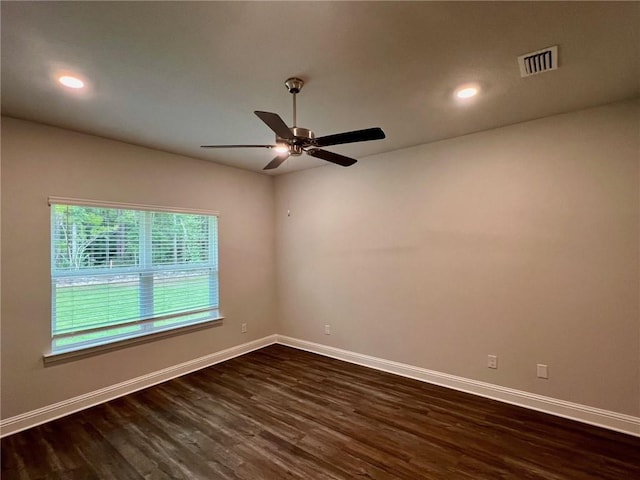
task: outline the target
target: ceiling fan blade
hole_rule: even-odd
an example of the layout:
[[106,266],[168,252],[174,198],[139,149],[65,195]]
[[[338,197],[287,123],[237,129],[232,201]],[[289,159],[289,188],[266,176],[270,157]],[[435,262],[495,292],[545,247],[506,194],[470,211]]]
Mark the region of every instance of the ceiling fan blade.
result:
[[274,169],[281,165],[289,156],[288,154],[284,155],[279,155],[277,156],[263,168],[263,170],[267,170]]
[[346,167],[353,165],[358,161],[354,159],[332,152],[326,150],[316,149],[310,149],[306,151],[308,155]]
[[202,145],[199,147],[204,148],[274,148],[277,146],[275,145]]
[[289,128],[279,115],[269,112],[257,111],[253,111],[269,128],[275,132],[277,136],[283,139],[292,140],[294,137],[290,129]]
[[385,135],[382,129],[378,127],[372,128],[336,134],[316,138],[314,144],[320,147],[342,144],[384,139]]

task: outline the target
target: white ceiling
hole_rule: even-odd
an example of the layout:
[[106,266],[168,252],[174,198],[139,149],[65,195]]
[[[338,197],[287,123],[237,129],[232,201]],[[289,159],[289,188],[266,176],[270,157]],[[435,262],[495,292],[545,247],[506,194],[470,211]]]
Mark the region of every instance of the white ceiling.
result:
[[[251,170],[259,171],[274,155],[268,150],[206,150],[198,147],[203,144],[273,144],[273,133],[253,114],[254,110],[277,112],[290,125],[292,118],[291,96],[283,85],[286,78],[297,75],[307,82],[298,98],[298,125],[312,129],[317,136],[378,126],[388,134],[385,140],[326,148],[356,158],[624,99],[640,96],[640,2],[492,2],[5,2],[1,2],[2,114],[13,116]],[[516,56],[552,45],[559,45],[560,68],[556,71],[520,79]],[[63,90],[51,80],[57,72],[65,70],[76,72],[89,79],[89,89],[81,94]],[[465,82],[479,82],[482,94],[462,106],[452,98],[453,89]],[[303,155],[270,172],[275,174],[322,165],[343,168]]]

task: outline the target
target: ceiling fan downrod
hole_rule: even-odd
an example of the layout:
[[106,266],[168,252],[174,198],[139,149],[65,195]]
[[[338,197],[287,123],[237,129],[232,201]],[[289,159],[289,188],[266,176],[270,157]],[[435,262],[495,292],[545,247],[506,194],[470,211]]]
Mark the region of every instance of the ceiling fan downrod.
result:
[[300,92],[304,84],[303,80],[296,77],[291,77],[285,81],[285,85],[290,93],[293,95],[293,123],[292,127],[295,128],[297,125],[296,99],[296,95]]
[[[285,85],[289,92],[293,97],[293,125],[289,128],[294,137],[287,142],[290,156],[300,156],[305,151],[303,146],[315,137],[314,133],[311,130],[297,126],[297,102],[296,104],[297,95],[301,90],[304,84],[302,79],[295,77],[291,77],[285,81]],[[277,142],[283,139],[277,138]]]

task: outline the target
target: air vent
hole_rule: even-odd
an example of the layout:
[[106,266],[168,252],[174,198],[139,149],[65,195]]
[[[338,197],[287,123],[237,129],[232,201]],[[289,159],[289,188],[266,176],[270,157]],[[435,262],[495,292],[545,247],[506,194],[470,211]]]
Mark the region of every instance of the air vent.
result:
[[520,69],[521,77],[526,77],[558,69],[558,46],[553,46],[541,50],[525,54],[518,57],[518,62]]

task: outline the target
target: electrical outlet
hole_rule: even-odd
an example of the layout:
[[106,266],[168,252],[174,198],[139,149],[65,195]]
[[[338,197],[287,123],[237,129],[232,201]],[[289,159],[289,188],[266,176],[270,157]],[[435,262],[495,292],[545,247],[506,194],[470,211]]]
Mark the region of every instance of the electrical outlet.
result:
[[243,333],[247,333],[247,323],[242,323],[241,326],[241,332]]
[[325,334],[327,335],[331,335],[331,326],[327,324],[324,327]]
[[497,369],[498,367],[498,359],[497,355],[488,355],[487,366],[489,368],[493,369]]
[[548,373],[548,366],[544,364],[537,364],[537,377],[540,378],[547,379],[549,378]]

